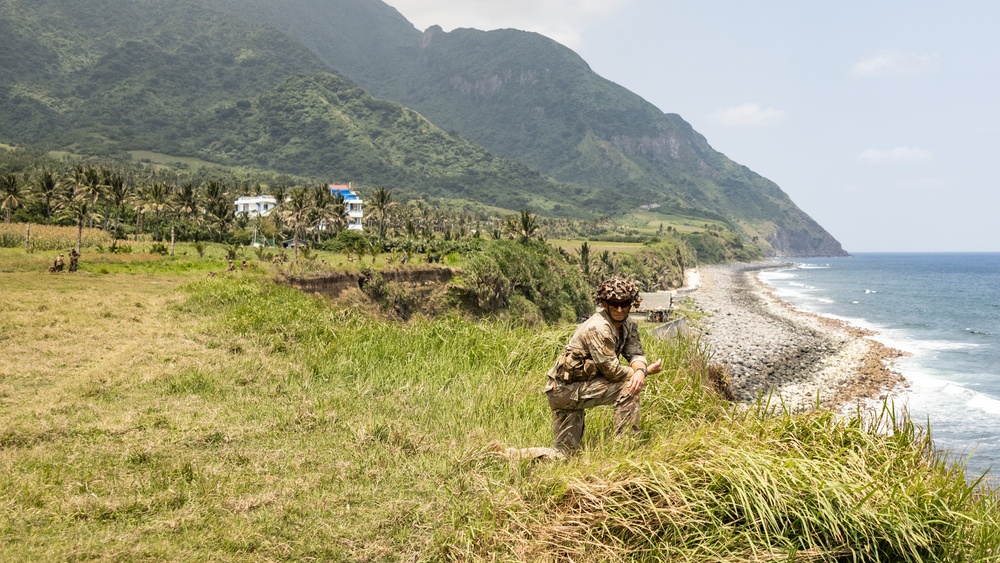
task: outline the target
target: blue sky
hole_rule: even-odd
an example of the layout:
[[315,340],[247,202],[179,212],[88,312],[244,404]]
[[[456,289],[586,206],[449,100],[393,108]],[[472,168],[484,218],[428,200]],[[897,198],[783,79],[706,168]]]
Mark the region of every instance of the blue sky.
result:
[[714,148],[775,182],[803,209],[840,240],[848,251],[1000,251],[1000,161],[994,154],[1000,144],[1000,2],[959,0],[947,3],[923,1],[838,2],[703,0],[696,2],[657,0],[387,0],[420,30],[436,24],[448,30],[460,27],[491,29],[510,27],[540,32],[574,49],[599,74],[639,94],[665,112],[679,114],[703,134]]

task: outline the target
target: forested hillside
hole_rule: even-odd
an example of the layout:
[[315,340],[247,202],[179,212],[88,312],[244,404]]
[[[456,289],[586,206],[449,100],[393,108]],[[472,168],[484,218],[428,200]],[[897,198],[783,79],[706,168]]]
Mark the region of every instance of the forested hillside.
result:
[[0,56],[17,63],[4,67],[4,86],[0,93],[0,130],[4,141],[64,148],[83,153],[115,154],[125,150],[143,149],[306,176],[389,186],[409,193],[471,200],[512,209],[525,208],[566,215],[586,214],[584,200],[596,190],[564,186],[514,161],[498,158],[466,140],[445,133],[418,114],[394,102],[376,100],[354,84],[334,74],[317,56],[275,29],[204,8],[201,2],[131,2],[124,0],[103,0],[89,4],[7,2],[0,10],[2,24],[9,32]]
[[596,75],[576,53],[540,35],[512,30],[418,31],[395,10],[378,0],[289,0],[279,3],[258,0],[96,0],[89,2],[3,0],[0,13],[0,143],[37,145],[79,153],[124,156],[127,151],[146,150],[317,178],[380,185],[406,193],[465,199],[514,210],[525,208],[555,216],[627,216],[641,206],[656,212],[723,224],[775,255],[842,254],[839,243],[800,209],[776,185],[717,152],[679,116],[665,113],[632,93]]

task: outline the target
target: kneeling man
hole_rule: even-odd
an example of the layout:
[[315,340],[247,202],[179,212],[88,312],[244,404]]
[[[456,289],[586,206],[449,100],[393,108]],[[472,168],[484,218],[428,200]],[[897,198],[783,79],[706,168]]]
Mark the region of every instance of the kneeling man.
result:
[[[603,308],[579,326],[552,368],[548,371],[548,381],[545,390],[553,416],[553,430],[556,450],[568,455],[579,449],[583,435],[586,409],[602,405],[614,405],[614,425],[616,435],[628,432],[635,433],[639,431],[639,396],[644,386],[646,376],[662,370],[662,359],[648,365],[640,341],[637,323],[628,317],[631,307],[639,305],[640,299],[635,283],[620,277],[611,277],[598,286],[595,299]],[[618,356],[622,356],[629,362],[628,366],[622,365]]]

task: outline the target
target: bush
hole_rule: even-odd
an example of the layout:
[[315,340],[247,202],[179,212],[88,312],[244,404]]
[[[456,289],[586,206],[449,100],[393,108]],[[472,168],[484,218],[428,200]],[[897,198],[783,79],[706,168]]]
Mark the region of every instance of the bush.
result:
[[115,254],[129,254],[132,252],[132,248],[129,244],[115,240],[111,244],[108,248],[108,252]]
[[334,237],[323,242],[319,247],[323,250],[333,252],[349,254],[359,252],[363,254],[367,252],[367,248],[371,243],[370,239],[361,232],[350,230],[342,230]]
[[[531,324],[541,319],[547,322],[572,321],[593,311],[594,306],[590,298],[590,288],[577,268],[571,264],[555,249],[539,241],[532,241],[527,244],[505,240],[493,240],[483,243],[483,250],[470,258],[459,283],[468,301],[474,303],[482,313],[495,314],[507,312],[510,316]],[[522,300],[537,310],[535,314]]]

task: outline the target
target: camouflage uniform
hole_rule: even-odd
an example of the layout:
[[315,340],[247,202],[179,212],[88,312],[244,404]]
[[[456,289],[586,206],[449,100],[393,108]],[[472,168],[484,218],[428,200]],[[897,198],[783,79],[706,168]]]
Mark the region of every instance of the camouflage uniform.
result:
[[638,325],[631,319],[625,319],[620,330],[615,330],[611,317],[605,309],[592,316],[579,326],[555,364],[548,372],[548,380],[545,390],[553,416],[553,429],[556,450],[571,452],[580,448],[585,424],[585,409],[603,405],[614,405],[614,425],[616,434],[639,431],[639,397],[630,394],[627,387],[630,369],[619,362],[619,355],[624,356],[630,364],[635,361],[646,362],[639,336]]
[[69,271],[73,272],[77,271],[78,267],[78,261],[81,254],[74,248],[72,248],[69,253]]

